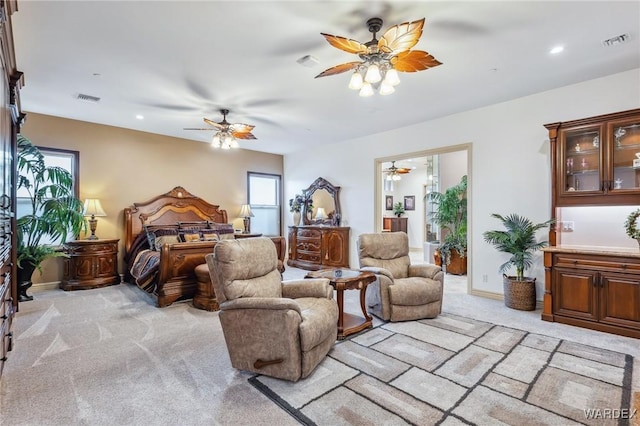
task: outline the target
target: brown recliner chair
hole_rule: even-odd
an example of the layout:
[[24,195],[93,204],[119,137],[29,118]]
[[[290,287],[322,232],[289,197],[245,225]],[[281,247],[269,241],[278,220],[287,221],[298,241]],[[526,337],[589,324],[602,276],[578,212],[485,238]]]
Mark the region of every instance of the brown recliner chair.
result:
[[386,321],[402,321],[436,317],[441,311],[444,274],[441,267],[427,264],[415,265],[410,264],[408,240],[407,234],[403,232],[392,232],[377,234],[361,234],[358,239],[358,251],[361,270],[374,272],[378,279],[368,286],[366,294],[366,304],[369,312]]
[[277,267],[276,247],[268,237],[218,241],[213,253],[206,256],[213,286],[220,308],[219,316],[232,365],[235,368],[293,381],[307,377],[324,358],[335,342],[337,334],[338,308],[333,296],[333,290],[327,279],[307,279],[283,281]]

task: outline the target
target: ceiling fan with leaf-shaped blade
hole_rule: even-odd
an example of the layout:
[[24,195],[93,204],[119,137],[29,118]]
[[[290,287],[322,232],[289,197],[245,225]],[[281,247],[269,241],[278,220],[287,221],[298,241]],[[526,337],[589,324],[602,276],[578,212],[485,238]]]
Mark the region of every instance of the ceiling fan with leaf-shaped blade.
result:
[[213,128],[184,128],[184,130],[212,130],[216,131],[212,139],[212,146],[215,148],[229,149],[239,147],[237,140],[253,140],[257,139],[251,132],[255,126],[241,123],[236,123],[232,124],[226,121],[226,117],[229,112],[228,109],[220,109],[224,119],[220,122],[215,122],[207,118],[202,119]]
[[367,25],[374,38],[368,42],[364,43],[343,37],[321,33],[330,45],[346,52],[356,54],[360,57],[361,61],[349,62],[332,67],[317,75],[316,78],[328,76],[354,70],[349,84],[349,88],[360,91],[360,96],[370,96],[374,93],[373,89],[377,88],[382,95],[388,95],[395,91],[394,87],[400,82],[397,72],[416,72],[442,65],[434,56],[422,50],[409,50],[415,46],[421,37],[425,19],[404,23],[390,27],[379,40],[375,36],[379,32],[383,22],[381,18],[372,18],[367,21]]
[[395,166],[395,161],[392,161],[390,167],[382,171],[387,175],[386,179],[389,180],[400,180],[401,178],[400,174],[405,174],[409,173],[413,169],[407,168],[403,168]]

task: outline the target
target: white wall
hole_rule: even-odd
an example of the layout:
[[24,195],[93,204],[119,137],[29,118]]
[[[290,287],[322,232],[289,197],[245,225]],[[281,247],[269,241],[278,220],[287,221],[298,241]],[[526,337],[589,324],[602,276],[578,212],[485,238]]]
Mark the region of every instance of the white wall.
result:
[[[358,267],[358,262],[355,242],[359,233],[374,232],[375,203],[374,184],[374,159],[467,143],[472,143],[471,161],[469,166],[470,250],[469,278],[473,289],[498,293],[502,293],[502,280],[498,268],[507,258],[484,242],[481,234],[500,225],[489,216],[494,212],[504,214],[516,213],[527,216],[536,223],[550,218],[550,182],[548,133],[543,124],[570,120],[640,107],[640,68],[625,72],[548,91],[506,102],[333,145],[318,147],[309,146],[297,153],[286,155],[284,159],[285,197],[289,199],[319,176],[342,188],[341,201],[345,226],[351,226],[351,267]],[[538,299],[542,294],[544,279],[542,263],[540,259],[528,275],[537,277]],[[339,96],[353,96],[347,90]],[[287,224],[291,225],[291,216],[287,215]],[[481,279],[487,275],[487,283]]]

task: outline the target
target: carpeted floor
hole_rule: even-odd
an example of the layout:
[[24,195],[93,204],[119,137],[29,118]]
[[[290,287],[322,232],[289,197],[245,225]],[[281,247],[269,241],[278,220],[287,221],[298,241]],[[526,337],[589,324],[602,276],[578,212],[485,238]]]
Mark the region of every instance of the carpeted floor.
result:
[[[15,346],[7,361],[0,385],[0,425],[295,425],[299,422],[248,382],[252,375],[231,368],[217,313],[194,309],[190,302],[181,302],[159,310],[148,296],[134,286],[123,284],[102,289],[68,292],[57,290],[34,292],[35,301],[23,303],[14,323]],[[466,278],[447,275],[445,281],[444,312],[572,342],[629,354],[635,357],[633,389],[640,390],[639,370],[640,348],[638,340],[539,320],[541,311],[525,312],[506,308],[501,301],[466,295]],[[357,292],[345,292],[346,311],[359,313]],[[288,267],[284,278],[298,278],[307,272]],[[381,321],[375,319],[376,330],[380,330]]]
[[632,357],[628,355],[444,313],[436,319],[386,324],[335,345],[329,355],[307,379],[295,384],[259,375],[250,379],[251,383],[305,424],[334,425],[393,424],[438,424],[463,423],[485,425],[499,424],[522,425],[534,424],[559,425],[579,424],[596,425],[618,425],[618,419],[589,418],[586,410],[613,409],[629,412],[631,395]]

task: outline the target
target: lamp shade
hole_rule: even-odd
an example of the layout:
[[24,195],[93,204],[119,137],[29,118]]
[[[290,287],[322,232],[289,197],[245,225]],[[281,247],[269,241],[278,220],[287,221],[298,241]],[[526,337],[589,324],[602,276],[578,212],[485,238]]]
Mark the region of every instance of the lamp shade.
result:
[[91,199],[89,198],[84,201],[83,215],[88,216],[103,217],[107,215],[103,208],[102,209],[101,203],[99,199]]
[[322,220],[327,218],[328,217],[323,207],[318,207],[317,210],[316,214],[315,219],[319,219]]
[[249,204],[245,204],[241,206],[240,215],[240,217],[245,217],[243,218],[250,217],[254,217],[254,216],[251,211],[250,205]]

